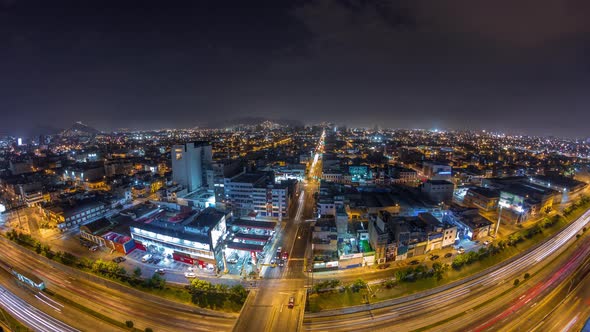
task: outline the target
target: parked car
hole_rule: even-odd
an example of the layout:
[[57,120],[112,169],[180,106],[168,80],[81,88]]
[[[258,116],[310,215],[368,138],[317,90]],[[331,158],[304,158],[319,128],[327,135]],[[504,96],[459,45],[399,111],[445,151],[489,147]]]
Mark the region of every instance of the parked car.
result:
[[98,246],[93,246],[89,248],[89,250],[94,252],[98,250]]
[[436,260],[440,257],[437,255],[433,255],[429,258],[432,260]]
[[155,258],[153,262],[153,264],[158,264],[161,260],[161,258]]
[[116,263],[119,263],[124,261],[127,259],[124,257],[121,256],[113,258],[113,260],[112,261]]
[[484,241],[483,245],[484,243],[484,246],[488,246],[490,243],[490,241],[486,241],[488,240]]
[[146,262],[153,257],[152,256],[151,254],[147,254],[143,256],[141,260],[142,262]]
[[196,274],[193,272],[185,272],[185,277],[188,278],[196,278]]
[[450,253],[446,253],[444,257],[447,258],[452,257],[453,254],[449,252]]
[[462,247],[458,247],[460,248],[456,251],[460,254],[463,254],[465,251],[466,250]]
[[418,260],[414,260],[410,262],[410,265],[415,265],[419,264],[419,261]]

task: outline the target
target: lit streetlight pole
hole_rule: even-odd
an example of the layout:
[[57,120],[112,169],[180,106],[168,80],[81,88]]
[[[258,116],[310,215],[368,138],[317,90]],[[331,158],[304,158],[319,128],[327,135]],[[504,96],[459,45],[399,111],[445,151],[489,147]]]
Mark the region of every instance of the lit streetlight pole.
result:
[[494,234],[494,238],[497,238],[500,224],[501,223],[502,209],[506,206],[508,206],[505,203],[501,202],[499,202],[499,207],[500,205],[498,220],[496,226],[496,228]]

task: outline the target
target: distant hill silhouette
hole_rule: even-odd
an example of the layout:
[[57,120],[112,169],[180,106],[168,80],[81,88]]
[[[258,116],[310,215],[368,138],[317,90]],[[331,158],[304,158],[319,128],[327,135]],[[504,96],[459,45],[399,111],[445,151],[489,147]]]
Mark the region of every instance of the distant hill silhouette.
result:
[[270,121],[284,126],[295,127],[301,127],[305,125],[299,120],[285,119],[275,119],[263,117],[248,116],[250,117],[242,117],[231,119],[224,120],[220,120],[213,122],[208,123],[205,127],[214,128],[223,128],[238,125],[255,125],[260,124],[266,121]]
[[89,136],[96,135],[101,133],[100,131],[96,129],[86,125],[81,122],[75,122],[70,128],[66,129],[60,133],[63,136]]

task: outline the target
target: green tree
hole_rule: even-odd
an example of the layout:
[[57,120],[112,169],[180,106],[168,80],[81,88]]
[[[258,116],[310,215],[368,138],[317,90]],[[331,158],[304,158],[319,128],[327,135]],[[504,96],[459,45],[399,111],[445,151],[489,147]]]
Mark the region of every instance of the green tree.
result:
[[248,291],[240,284],[233,286],[229,288],[229,292],[230,300],[235,303],[242,305],[245,301],[248,295]]
[[367,287],[367,282],[362,279],[358,278],[360,279],[356,279],[352,284],[351,287],[353,291],[353,292],[357,292],[362,289]]
[[514,284],[515,287],[519,285],[520,284],[520,280],[519,279],[515,279],[513,284]]
[[524,279],[526,280],[530,278],[530,274],[528,272],[524,274]]
[[144,332],[153,332],[153,329],[148,327],[144,329]]
[[195,278],[191,281],[190,288],[194,295],[195,294],[201,295],[203,294],[211,292],[213,288],[211,283],[207,281]]
[[156,273],[154,273],[151,278],[145,280],[145,283],[148,288],[151,288],[164,289],[166,285],[166,281],[160,274]]
[[105,262],[101,259],[97,259],[92,265],[91,270],[96,273],[101,273],[106,270],[105,266]]
[[228,293],[228,291],[229,287],[227,285],[223,284],[216,284],[215,287],[215,292],[220,294],[224,294]]
[[387,279],[383,284],[384,287],[390,289],[396,286],[397,284],[397,282],[396,281],[392,279]]
[[443,279],[444,273],[448,270],[449,266],[448,264],[443,264],[439,262],[435,262],[432,267],[433,271],[433,276],[439,281]]
[[35,245],[34,249],[37,254],[41,254],[43,250],[41,242],[40,244],[38,241]]
[[63,252],[62,257],[61,255],[61,260],[63,264],[70,266],[74,264],[76,260],[76,257],[72,254],[68,252]]
[[129,320],[125,322],[125,323],[128,328],[133,328],[134,324],[133,321]]
[[142,271],[140,267],[136,267],[133,271],[133,276],[136,278],[140,278],[142,273]]

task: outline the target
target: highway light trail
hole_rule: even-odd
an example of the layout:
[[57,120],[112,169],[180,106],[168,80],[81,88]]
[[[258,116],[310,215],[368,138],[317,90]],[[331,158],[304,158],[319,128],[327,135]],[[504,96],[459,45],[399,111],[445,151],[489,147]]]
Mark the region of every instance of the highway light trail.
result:
[[301,220],[303,212],[304,201],[305,195],[304,190],[301,190],[297,209],[295,219],[297,221]]
[[37,331],[46,332],[58,332],[79,331],[58,320],[30,305],[7,290],[0,287],[0,304],[14,317],[21,322]]
[[[471,289],[492,289],[494,285],[503,283],[526,270],[530,269],[549,256],[559,250],[569,241],[580,232],[590,219],[590,210],[554,236],[517,259],[503,263],[494,270],[479,276],[468,277],[460,283],[456,283],[423,292],[424,293],[372,304],[361,309],[354,309],[346,310],[346,314],[358,313],[352,317],[348,317],[342,314],[335,314],[328,317],[314,317],[305,323],[306,330],[315,330],[336,329],[344,331],[357,330],[351,323],[364,322],[366,326],[370,326],[378,321],[392,325],[397,321],[415,315],[418,310],[431,310],[461,302]],[[374,310],[391,306],[393,310],[386,312],[369,314],[368,309]],[[580,254],[571,258],[568,268],[574,268],[575,263],[584,255]],[[590,246],[584,246],[584,253],[590,252]]]
[[568,261],[546,281],[538,283],[525,294],[518,299],[515,303],[503,312],[478,327],[473,331],[480,332],[490,328],[500,321],[505,319],[533,300],[547,289],[555,287],[576,269],[579,264],[590,252],[590,243],[586,243],[581,247],[576,250],[576,251]]

